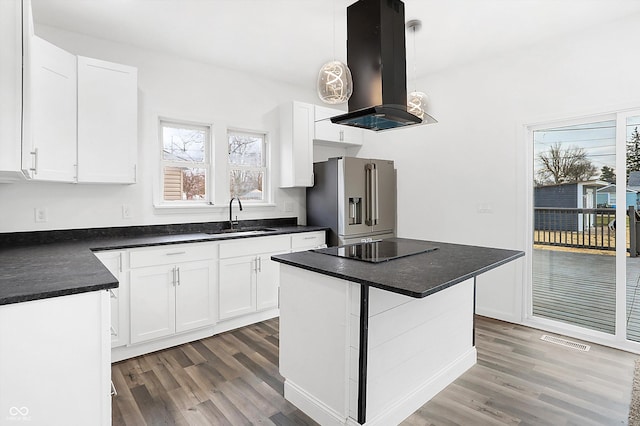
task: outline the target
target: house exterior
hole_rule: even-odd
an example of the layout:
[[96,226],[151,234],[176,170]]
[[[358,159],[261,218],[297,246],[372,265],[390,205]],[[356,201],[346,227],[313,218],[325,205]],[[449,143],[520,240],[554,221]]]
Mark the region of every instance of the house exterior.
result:
[[[616,199],[616,184],[611,184],[597,189],[597,208],[615,208],[617,204]],[[633,189],[627,186],[626,191],[626,198],[625,203],[626,209],[632,206],[637,209],[640,205],[640,189]]]
[[[584,228],[586,217],[588,223],[594,223],[595,215],[590,218],[579,212],[569,209],[592,209],[597,207],[597,190],[608,186],[608,182],[598,181],[583,181],[585,182],[564,183],[534,187],[534,225],[535,229],[572,231],[579,230]],[[554,208],[551,211],[538,208]]]

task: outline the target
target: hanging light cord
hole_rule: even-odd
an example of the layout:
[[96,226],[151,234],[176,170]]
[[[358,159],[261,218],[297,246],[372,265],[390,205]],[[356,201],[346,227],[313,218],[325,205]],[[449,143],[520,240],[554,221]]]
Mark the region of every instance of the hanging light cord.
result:
[[414,56],[413,73],[413,81],[414,87],[413,91],[415,92],[416,90],[417,68],[417,64],[416,43],[416,27],[415,24],[412,28],[413,34],[413,52]]
[[332,3],[332,7],[333,35],[333,41],[332,45],[333,57],[334,62],[336,58],[335,49],[335,42],[336,36],[335,31],[336,33],[335,5],[335,0],[333,0]]

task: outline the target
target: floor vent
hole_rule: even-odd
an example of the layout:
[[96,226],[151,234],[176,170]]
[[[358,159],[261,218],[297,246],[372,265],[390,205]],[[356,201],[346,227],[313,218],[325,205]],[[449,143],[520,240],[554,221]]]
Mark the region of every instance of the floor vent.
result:
[[585,352],[590,350],[590,346],[580,343],[569,341],[564,339],[551,336],[547,335],[542,335],[541,340],[571,348]]

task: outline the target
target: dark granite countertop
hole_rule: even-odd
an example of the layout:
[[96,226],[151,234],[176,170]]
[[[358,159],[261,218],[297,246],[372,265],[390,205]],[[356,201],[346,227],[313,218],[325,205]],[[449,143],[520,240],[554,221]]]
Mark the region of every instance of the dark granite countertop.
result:
[[[423,298],[523,256],[525,252],[519,251],[428,241],[439,249],[427,253],[417,254],[380,263],[372,263],[309,251],[271,256],[274,261],[326,275],[417,298]],[[395,238],[387,241],[417,241],[401,238]]]
[[[215,241],[327,230],[322,226],[297,226],[294,221],[275,222],[261,221],[259,225],[273,230],[262,234],[230,233],[208,234],[220,229],[212,225],[202,226],[203,232],[196,232],[198,224],[151,226],[147,227],[103,228],[88,230],[48,231],[0,234],[0,305],[16,303],[118,287],[118,281],[96,257],[92,251],[110,250],[173,244]],[[247,224],[250,229],[256,224]]]

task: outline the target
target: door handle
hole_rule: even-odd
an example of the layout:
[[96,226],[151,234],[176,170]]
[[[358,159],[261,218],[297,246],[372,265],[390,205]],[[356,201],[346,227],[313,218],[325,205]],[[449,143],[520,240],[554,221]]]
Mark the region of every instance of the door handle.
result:
[[372,172],[373,164],[369,163],[365,165],[365,190],[366,206],[365,204],[366,214],[365,223],[368,227],[373,225],[373,215],[372,211],[373,207],[373,199],[372,201],[373,193],[372,187],[373,183],[373,179]]
[[372,192],[373,194],[373,212],[372,225],[378,225],[379,215],[379,188],[378,171],[375,163],[372,171],[373,177],[373,183],[374,183]]
[[175,266],[172,270],[172,284],[175,288],[176,282],[176,268]]
[[32,166],[29,170],[33,172],[34,176],[38,174],[38,148],[34,148],[34,151],[30,151],[30,153],[33,157],[33,168]]
[[177,285],[181,285],[180,270],[180,268],[178,267],[176,267],[177,277]]

